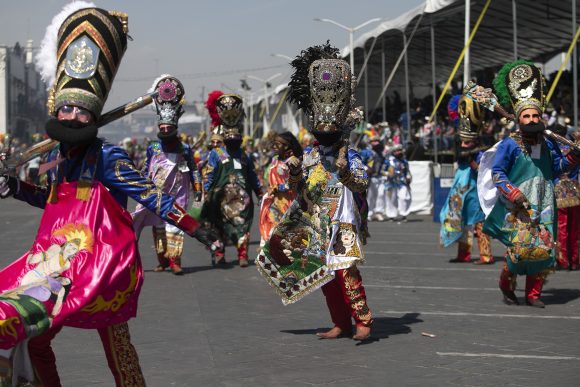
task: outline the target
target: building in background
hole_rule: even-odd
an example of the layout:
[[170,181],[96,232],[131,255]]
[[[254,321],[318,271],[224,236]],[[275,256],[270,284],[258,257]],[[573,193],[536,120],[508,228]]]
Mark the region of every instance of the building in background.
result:
[[28,143],[32,142],[32,135],[36,133],[44,135],[44,126],[47,119],[47,110],[46,106],[47,96],[46,88],[39,74],[36,70],[33,61],[33,40],[28,40],[25,48],[16,43],[13,47],[5,46],[0,46],[0,133],[7,134],[24,142]]

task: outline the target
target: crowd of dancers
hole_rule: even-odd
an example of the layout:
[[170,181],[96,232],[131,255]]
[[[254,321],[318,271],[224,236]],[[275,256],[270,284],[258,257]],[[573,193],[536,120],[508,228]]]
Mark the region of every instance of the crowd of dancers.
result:
[[[143,228],[151,225],[158,263],[153,272],[167,271],[181,276],[184,237],[192,236],[202,243],[216,266],[226,264],[226,246],[233,246],[239,267],[247,267],[254,256],[257,269],[285,304],[294,303],[320,287],[324,295],[333,327],[317,335],[323,339],[349,338],[366,341],[370,336],[373,319],[358,266],[363,262],[369,221],[406,221],[410,211],[412,175],[401,144],[384,138],[386,123],[353,137],[351,132],[364,118],[354,99],[355,82],[349,65],[329,43],[303,49],[291,63],[294,71],[289,86],[288,99],[307,115],[311,142],[303,145],[291,132],[269,134],[266,161],[259,164],[243,147],[244,100],[238,94],[210,93],[206,105],[213,122],[208,146],[183,142],[178,129],[186,89],[177,77],[165,74],[154,80],[150,92],[157,111],[158,139],[149,143],[140,169],[124,149],[98,138],[98,128],[105,120],[102,110],[127,45],[128,15],[107,11],[79,1],[68,5],[53,21],[42,44],[38,64],[49,89],[47,134],[54,143],[38,170],[43,180],[32,182],[8,175],[0,176],[0,197],[19,199],[44,210],[32,248],[0,273],[0,342],[3,380],[61,386],[51,341],[65,325],[97,330],[117,386],[145,386],[145,382],[126,322],[136,316],[137,303],[144,276],[137,242]],[[457,116],[461,145],[457,155],[457,171],[448,198],[441,212],[441,243],[446,246],[458,242],[458,254],[451,262],[471,262],[472,238],[477,236],[480,256],[476,264],[491,264],[490,236],[508,246],[498,285],[507,304],[519,304],[515,291],[517,275],[526,275],[525,303],[535,307],[545,307],[540,298],[545,277],[556,267],[578,269],[578,171],[580,147],[546,137],[546,128],[541,119],[544,108],[544,80],[538,67],[525,60],[504,65],[493,85],[496,93],[470,82],[449,106]],[[487,110],[498,111],[517,122],[510,134],[489,149],[479,141]],[[260,248],[258,253],[248,250],[255,203],[259,203]],[[139,204],[132,214],[127,211],[129,197]]]

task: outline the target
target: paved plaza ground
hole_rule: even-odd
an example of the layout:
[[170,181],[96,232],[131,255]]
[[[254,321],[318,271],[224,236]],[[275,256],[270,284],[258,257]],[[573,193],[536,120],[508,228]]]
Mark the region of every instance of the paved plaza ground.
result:
[[[331,324],[322,293],[317,291],[296,304],[285,307],[252,265],[245,269],[233,264],[219,270],[212,268],[208,254],[197,241],[187,238],[183,260],[187,275],[178,277],[168,273],[154,273],[150,270],[156,265],[150,232],[146,229],[140,244],[145,276],[137,318],[130,322],[132,338],[137,349],[148,386],[436,386],[580,386],[580,272],[558,272],[548,278],[543,299],[547,309],[503,305],[497,283],[504,248],[495,243],[493,251],[498,262],[493,265],[449,264],[456,250],[438,248],[438,226],[428,217],[413,216],[408,223],[370,223],[371,237],[365,251],[367,262],[361,269],[369,304],[375,316],[372,341],[360,343],[347,339],[327,341],[317,339],[314,333],[329,328]],[[96,331],[66,328],[53,341],[63,386],[112,386],[113,382]],[[42,211],[11,199],[0,201],[0,266],[5,266],[30,248]],[[251,254],[256,252],[258,233],[254,224]],[[518,295],[522,301],[524,279],[520,277]],[[226,253],[230,260],[236,255],[231,246]]]

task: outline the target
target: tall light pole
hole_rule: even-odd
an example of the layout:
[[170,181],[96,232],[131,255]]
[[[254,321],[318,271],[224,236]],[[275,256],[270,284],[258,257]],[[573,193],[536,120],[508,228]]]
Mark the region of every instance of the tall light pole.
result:
[[368,20],[361,24],[355,27],[348,27],[341,24],[333,20],[324,18],[323,19],[319,18],[315,18],[314,21],[327,22],[335,25],[339,27],[348,31],[349,32],[350,62],[351,72],[355,75],[354,68],[354,32],[367,25],[371,23],[376,22],[382,20],[381,18],[375,18]]
[[266,79],[263,79],[252,75],[248,75],[247,78],[253,79],[259,81],[263,83],[264,94],[265,112],[267,119],[269,119],[269,105],[267,95],[268,88],[270,87],[270,82],[274,79],[282,75],[281,73],[277,73]]

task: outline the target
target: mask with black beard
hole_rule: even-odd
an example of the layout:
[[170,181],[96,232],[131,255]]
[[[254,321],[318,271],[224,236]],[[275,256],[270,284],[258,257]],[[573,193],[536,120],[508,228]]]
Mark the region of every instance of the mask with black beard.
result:
[[45,126],[45,129],[49,137],[54,140],[73,145],[86,144],[91,142],[97,138],[98,128],[96,124],[84,124],[77,121],[65,120],[59,121],[56,117],[48,120]]
[[224,143],[226,147],[229,152],[234,152],[240,149],[242,143],[242,139],[239,139],[235,138],[233,139],[226,139],[225,138]]
[[178,132],[176,128],[175,130],[171,131],[172,132],[166,133],[158,132],[157,135],[158,139],[163,143],[170,143],[175,141],[177,137]]
[[330,146],[334,144],[338,141],[339,141],[342,136],[342,133],[336,131],[330,132],[312,131],[312,133],[318,142],[323,146]]
[[533,123],[534,122],[524,125],[519,125],[522,137],[526,142],[535,143],[539,141],[541,135],[546,128],[543,122]]

